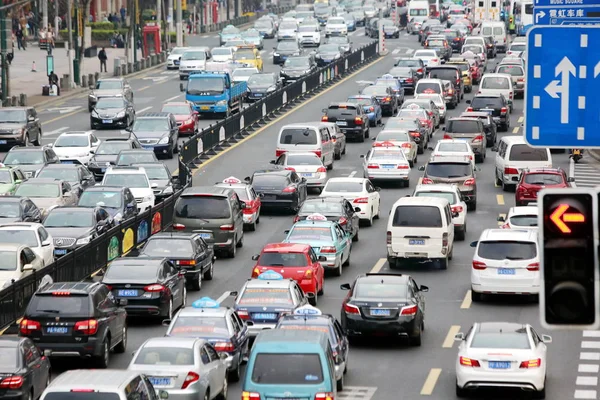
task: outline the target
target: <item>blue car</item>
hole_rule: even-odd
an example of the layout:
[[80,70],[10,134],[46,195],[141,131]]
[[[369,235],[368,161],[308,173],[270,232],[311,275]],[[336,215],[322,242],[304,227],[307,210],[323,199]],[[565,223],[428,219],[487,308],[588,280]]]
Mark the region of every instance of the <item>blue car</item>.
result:
[[355,95],[348,97],[347,103],[362,104],[364,112],[368,115],[370,126],[374,127],[382,123],[382,110],[378,100],[374,96],[364,95]]
[[234,40],[241,39],[242,37],[241,32],[239,29],[232,25],[227,25],[222,31],[219,35],[220,39],[220,46],[222,46],[229,41]]
[[348,32],[351,32],[356,31],[357,27],[356,21],[354,17],[350,14],[345,16],[344,17]]

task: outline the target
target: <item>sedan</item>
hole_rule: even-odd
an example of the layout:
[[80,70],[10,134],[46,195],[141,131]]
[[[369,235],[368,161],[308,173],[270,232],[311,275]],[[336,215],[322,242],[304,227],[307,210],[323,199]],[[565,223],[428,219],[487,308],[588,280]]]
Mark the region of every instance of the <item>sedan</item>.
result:
[[307,187],[316,189],[320,193],[327,179],[327,169],[323,164],[321,158],[312,152],[286,152],[275,160],[271,160],[271,164],[277,165],[287,170],[295,171],[298,175],[306,180]]
[[260,32],[256,29],[248,29],[248,30],[242,33],[242,40],[246,41],[248,43],[253,45],[259,50],[263,50],[264,46],[263,41],[263,37]]
[[295,56],[300,56],[302,52],[301,48],[296,40],[287,40],[285,41],[280,41],[274,49],[273,54],[273,64],[282,64],[286,61],[288,57]]
[[0,351],[3,361],[0,367],[0,386],[6,394],[2,395],[4,399],[32,399],[31,393],[41,394],[50,383],[51,375],[51,368],[49,358],[40,353],[35,344],[31,339],[24,337],[19,337],[3,336],[0,342]]
[[419,79],[416,72],[414,68],[408,67],[393,67],[388,74],[400,81],[403,88],[405,92],[413,93],[414,95],[416,85]]
[[234,48],[228,47],[216,47],[211,50],[211,56],[213,62],[218,62],[225,63],[232,62],[235,52]]
[[429,139],[433,136],[434,128],[434,122],[433,118],[429,115],[425,109],[418,107],[420,106],[412,107],[415,105],[411,105],[410,108],[404,108],[399,111],[397,117],[401,118],[410,119],[418,119],[422,127],[425,128],[428,133],[424,139],[423,143],[426,148]]
[[383,25],[383,32],[385,36],[385,38],[399,38],[400,34],[399,28],[393,21],[389,20],[382,20],[380,24],[381,25]]
[[366,222],[367,226],[371,226],[374,219],[378,219],[380,214],[380,208],[381,198],[379,192],[381,188],[375,187],[367,178],[349,177],[337,177],[328,179],[325,187],[321,193],[320,197],[341,197],[346,199],[355,207],[359,207],[361,211],[358,211],[360,219]]
[[44,216],[48,213],[50,209],[59,206],[65,206],[74,205],[77,203],[79,195],[78,189],[74,190],[68,182],[63,180],[50,179],[46,178],[32,178],[20,185],[15,192],[15,196],[24,196],[30,198],[38,207]]
[[408,132],[418,145],[418,154],[423,154],[426,147],[429,141],[429,129],[427,125],[423,125],[418,118],[409,116],[405,118],[397,117],[388,119],[384,130],[403,130]]
[[198,122],[199,116],[198,112],[194,110],[191,104],[187,102],[171,102],[163,104],[161,111],[162,112],[172,113],[176,120],[179,131],[179,135],[192,135],[198,131]]
[[132,102],[129,101],[122,97],[101,97],[97,102],[91,111],[90,120],[91,130],[103,128],[128,128],[135,122],[135,110]]
[[413,54],[413,58],[422,60],[425,66],[426,67],[430,67],[437,66],[441,65],[441,58],[437,51],[433,50],[424,49],[422,50],[418,50]]
[[455,338],[459,343],[458,353],[456,361],[456,395],[461,398],[466,397],[471,391],[481,387],[491,387],[502,388],[508,386],[528,391],[534,391],[537,398],[545,398],[547,362],[547,344],[552,343],[552,337],[548,335],[539,335],[530,324],[503,322],[484,322],[474,324],[467,333],[456,333]]
[[379,102],[375,96],[363,95],[356,95],[348,97],[346,102],[355,104],[359,104],[363,106],[363,111],[368,117],[370,126],[374,127],[382,124],[382,109]]
[[399,130],[383,129],[374,139],[373,147],[390,147],[395,146],[401,148],[404,152],[405,157],[408,161],[410,167],[412,168],[417,162],[418,152],[419,145],[415,141],[414,133],[410,134],[407,130]]
[[0,246],[0,256],[3,261],[2,269],[0,269],[0,289],[4,289],[15,281],[19,280],[30,275],[36,271],[40,271],[44,266],[44,260],[36,254],[32,249],[22,244],[2,243]]
[[323,66],[332,62],[342,57],[343,52],[340,46],[336,44],[326,44],[319,46],[318,52],[314,55],[318,66]]
[[396,114],[398,110],[399,106],[398,99],[394,94],[389,86],[381,85],[371,85],[362,89],[359,93],[363,96],[375,97],[382,108],[382,112],[388,115],[392,116]]
[[54,245],[52,237],[42,224],[38,223],[22,222],[13,222],[0,225],[0,243],[13,244],[21,244],[27,246],[36,253],[36,254],[42,261],[42,266],[47,266],[54,262]]
[[511,207],[507,215],[499,215],[498,220],[501,229],[529,229],[538,230],[538,219],[539,215],[538,206],[521,206]]
[[427,49],[431,49],[436,50],[439,54],[441,58],[447,61],[452,57],[452,47],[449,45],[447,40],[443,37],[431,36],[433,37],[428,38],[426,42],[424,47]]
[[379,86],[385,86],[389,87],[392,91],[393,95],[397,98],[398,104],[400,106],[404,103],[405,97],[404,88],[402,82],[398,79],[389,74],[384,74],[374,82],[374,85]]
[[294,223],[305,219],[310,215],[317,213],[325,216],[328,220],[335,221],[347,232],[352,236],[353,241],[359,241],[359,224],[360,220],[358,214],[360,207],[353,207],[349,201],[343,198],[335,197],[321,197],[319,198],[311,198],[306,201],[294,219]]
[[326,44],[337,44],[346,55],[352,51],[352,42],[350,42],[348,36],[331,36],[326,40]]
[[173,177],[167,166],[161,162],[154,162],[150,163],[144,162],[139,163],[134,163],[130,165],[133,167],[142,167],[146,173],[154,192],[155,197],[157,202],[166,198],[172,195],[174,191],[181,189],[178,177]]
[[232,40],[239,39],[241,39],[241,32],[239,29],[232,25],[227,25],[222,31],[219,35],[220,39],[220,46],[222,46],[226,43]]
[[307,197],[307,183],[306,178],[302,178],[294,171],[278,169],[274,170],[266,170],[256,171],[251,178],[249,176],[244,180],[251,183],[255,191],[261,198],[262,209],[285,209],[289,210],[295,214]]
[[96,150],[100,143],[100,141],[93,132],[82,131],[69,131],[61,134],[54,143],[48,144],[48,146],[53,148],[54,151],[59,158],[61,163],[66,164],[78,164],[87,165],[92,157],[93,152]]
[[25,176],[19,167],[0,167],[0,196],[13,195],[15,191],[19,184],[26,180]]
[[42,213],[32,201],[28,197],[5,196],[0,196],[0,223],[19,222],[41,222],[42,218]]
[[[427,114],[433,121],[433,125],[434,129],[440,128],[441,120],[441,116],[439,108],[435,104],[432,100],[428,99],[420,98],[415,98],[406,101],[401,109],[416,109],[419,107],[425,110]],[[423,94],[418,94],[417,97],[421,96]],[[440,95],[434,94],[438,97]]]
[[359,156],[364,159],[363,166],[363,176],[372,181],[378,180],[393,181],[399,181],[405,187],[409,187],[410,181],[409,173],[411,169],[410,164],[406,157],[402,148],[394,145],[393,143],[384,143],[379,147],[375,147],[368,151],[366,155]]
[[296,56],[287,58],[280,72],[280,76],[282,77],[284,83],[286,84],[295,82],[314,71],[316,67],[316,63],[312,57],[306,56]]
[[48,164],[37,173],[36,178],[61,179],[66,181],[71,185],[72,189],[77,190],[80,194],[87,188],[95,185],[96,181],[94,176],[85,166],[76,164]]
[[257,101],[275,91],[281,87],[281,81],[275,73],[255,73],[248,78],[247,85],[248,89],[247,98],[248,101]]

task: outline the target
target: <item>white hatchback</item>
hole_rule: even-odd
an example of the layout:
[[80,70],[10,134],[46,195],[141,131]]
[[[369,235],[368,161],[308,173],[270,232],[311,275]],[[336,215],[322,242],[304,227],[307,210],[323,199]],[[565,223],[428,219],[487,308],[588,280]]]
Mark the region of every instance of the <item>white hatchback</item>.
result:
[[423,185],[419,184],[416,187],[412,197],[434,197],[447,199],[450,204],[451,210],[453,213],[452,221],[454,225],[455,240],[461,241],[465,239],[467,228],[467,205],[463,198],[457,185],[455,184],[427,184]]
[[538,230],[538,217],[539,215],[538,206],[527,205],[529,206],[523,206],[511,207],[507,215],[498,217],[498,221],[502,223],[501,228],[504,229],[523,229]]
[[0,225],[0,243],[7,244],[19,244],[29,247],[42,261],[42,266],[47,266],[54,262],[54,245],[53,238],[43,225],[39,223],[25,222],[14,222]]
[[105,186],[115,186],[126,187],[130,189],[135,198],[139,212],[143,212],[155,206],[155,197],[153,189],[159,186],[155,183],[151,184],[143,167],[111,167],[106,172],[101,184]]
[[88,164],[94,152],[100,144],[100,140],[91,132],[87,131],[75,131],[71,132],[66,132],[61,134],[54,143],[49,145],[54,151],[61,161],[63,163],[76,163],[84,165]]
[[482,232],[479,240],[471,243],[471,247],[476,248],[473,258],[471,272],[471,297],[474,302],[482,302],[484,294],[502,294],[537,295],[540,290],[540,272],[538,238],[537,231],[522,229],[487,229]]
[[357,213],[361,220],[366,220],[368,226],[372,225],[374,219],[378,219],[380,214],[380,206],[381,200],[379,192],[379,188],[374,186],[368,179],[364,178],[339,177],[329,179],[319,197],[342,197],[346,199],[355,207],[359,207],[361,211]]

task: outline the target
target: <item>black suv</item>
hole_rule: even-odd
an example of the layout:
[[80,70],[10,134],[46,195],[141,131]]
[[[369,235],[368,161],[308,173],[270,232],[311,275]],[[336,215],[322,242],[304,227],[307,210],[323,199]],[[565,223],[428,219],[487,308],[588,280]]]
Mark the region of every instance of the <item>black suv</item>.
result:
[[316,62],[313,56],[309,55],[310,56],[291,56],[286,59],[280,72],[280,76],[283,80],[283,83],[286,84],[292,83],[300,79],[314,71],[317,67]]
[[135,149],[141,149],[142,147],[135,135],[130,135],[130,137],[108,138],[103,140],[97,148],[93,152],[94,156],[90,160],[88,164],[88,169],[93,173],[96,180],[102,180],[107,168],[115,165],[119,154],[122,150]]
[[453,50],[454,51],[460,53],[462,49],[462,46],[464,42],[464,37],[459,30],[451,29],[444,29],[441,33],[445,36]]
[[163,155],[170,159],[173,159],[173,154],[178,152],[177,142],[179,134],[179,130],[175,116],[173,114],[164,112],[146,112],[138,115],[132,128],[132,131],[137,138],[144,149],[153,150],[157,156]]
[[488,94],[484,95],[477,95],[471,100],[466,103],[470,105],[467,111],[475,111],[490,112],[494,121],[499,127],[500,131],[508,131],[510,124],[510,107],[505,97],[501,94]]
[[362,106],[352,103],[331,103],[329,107],[322,110],[325,115],[322,117],[322,121],[335,123],[346,136],[348,138],[355,138],[364,143],[364,139],[369,137],[370,132],[368,115],[364,113]]
[[457,66],[451,65],[446,65],[444,66],[437,66],[428,68],[428,78],[432,78],[437,79],[446,80],[451,82],[456,93],[457,93],[458,101],[462,100],[464,96],[464,83],[461,70]]
[[30,338],[42,352],[49,350],[55,356],[77,354],[83,357],[92,356],[99,368],[107,368],[109,363],[111,349],[118,353],[125,353],[127,341],[127,314],[123,306],[127,304],[127,300],[115,300],[106,286],[98,282],[60,282],[47,284],[40,287],[30,300],[20,324],[19,335]]
[[13,146],[6,155],[3,161],[5,166],[15,167],[19,167],[27,179],[34,177],[38,171],[48,164],[55,164],[60,163],[60,159],[52,149],[46,146],[40,147],[23,147]]
[[31,144],[38,146],[41,144],[42,134],[42,124],[34,107],[7,107],[0,109],[0,146],[9,145],[7,146],[18,145],[27,146]]

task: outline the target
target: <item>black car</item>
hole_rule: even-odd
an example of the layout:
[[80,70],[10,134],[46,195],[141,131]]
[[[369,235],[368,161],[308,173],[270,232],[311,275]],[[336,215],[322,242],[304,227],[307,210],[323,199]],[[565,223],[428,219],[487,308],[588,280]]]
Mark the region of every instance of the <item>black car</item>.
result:
[[489,112],[501,131],[508,131],[510,124],[510,107],[505,97],[501,94],[488,94],[484,95],[477,95],[470,101],[466,101],[469,106],[466,111],[474,111]]
[[78,164],[48,164],[37,173],[36,178],[47,178],[63,180],[68,182],[73,189],[77,188],[80,193],[87,188],[95,185],[96,181],[94,176],[85,166]]
[[486,56],[489,58],[496,58],[498,52],[495,40],[493,36],[478,36],[483,38],[485,42],[486,52]]
[[405,91],[409,93],[414,94],[415,88],[417,83],[419,79],[414,68],[408,67],[393,67],[388,73],[400,81]]
[[322,44],[318,49],[317,53],[315,54],[315,58],[318,66],[323,66],[328,64],[342,57],[343,51],[339,45],[335,44]]
[[329,36],[331,37],[327,38],[325,44],[337,44],[340,48],[344,54],[349,54],[352,50],[352,41],[351,43],[348,36]]
[[40,146],[42,137],[42,124],[35,108],[30,106],[28,107],[5,107],[0,110],[0,146],[12,146],[16,145],[27,146],[31,145]]
[[427,41],[431,36],[441,34],[444,28],[442,25],[429,25],[431,26],[426,26],[421,35],[420,43],[423,47]]
[[427,38],[424,44],[424,48],[427,49],[436,50],[441,59],[447,61],[452,57],[453,50],[445,36],[432,35]]
[[122,97],[101,97],[94,106],[90,116],[90,123],[91,129],[110,128],[126,128],[132,125],[135,119],[135,110],[132,102],[129,101]]
[[110,351],[113,350],[117,353],[124,353],[127,345],[127,314],[123,306],[127,301],[116,300],[111,296],[108,288],[100,282],[59,282],[42,285],[32,297],[20,322],[19,336],[30,338],[41,351],[50,351],[53,356],[69,355],[75,353],[85,358],[92,357],[98,368],[107,368],[110,360]]
[[49,164],[56,164],[60,163],[59,157],[56,154],[51,148],[46,146],[40,147],[21,147],[15,146],[9,150],[2,162],[5,166],[13,167],[19,167],[27,179],[35,176],[35,175],[40,169]]
[[444,28],[441,23],[440,19],[435,19],[431,18],[424,21],[421,26],[418,33],[418,40],[422,45],[424,41],[428,32],[430,32],[433,26],[433,31],[439,32]]
[[424,78],[425,74],[426,67],[422,59],[404,58],[400,58],[395,62],[394,67],[405,67],[414,69],[416,74],[419,79]]
[[98,185],[86,189],[80,196],[77,206],[90,208],[101,207],[107,211],[116,225],[123,221],[135,216],[139,213],[136,201],[130,189],[125,187]]
[[247,100],[251,102],[259,100],[280,88],[282,85],[280,78],[274,73],[258,73],[250,76],[247,82],[248,91],[246,96]]
[[383,19],[379,24],[380,26],[383,25],[382,29],[385,36],[385,38],[399,38],[400,36],[400,32],[399,28],[394,22],[394,21],[387,19]]
[[57,207],[50,210],[43,222],[44,226],[54,239],[54,244],[55,248],[54,253],[55,257],[60,257],[82,246],[87,244],[113,227],[113,220],[107,211],[101,207]]
[[284,84],[292,83],[309,74],[316,69],[316,62],[312,56],[293,56],[288,58],[287,58],[280,72],[280,76],[283,78]]
[[88,164],[88,169],[93,173],[96,180],[102,180],[108,167],[116,165],[116,160],[120,151],[128,149],[141,149],[142,147],[135,135],[130,135],[129,137],[123,138],[108,138],[103,140],[95,151],[93,156]]
[[371,85],[364,88],[359,93],[363,95],[374,96],[379,102],[383,113],[393,117],[397,113],[399,106],[398,97],[394,95],[392,88],[388,86],[378,85]]
[[497,138],[497,125],[492,116],[489,112],[472,111],[468,111],[461,114],[460,117],[476,118],[482,121],[484,128],[486,136],[486,143],[487,147],[492,147],[496,144]]
[[368,37],[374,38],[378,38],[379,32],[379,18],[372,18],[367,20],[365,24],[365,35]]
[[428,68],[428,78],[431,78],[445,80],[451,82],[454,90],[458,98],[457,102],[463,99],[464,95],[464,83],[462,75],[462,71],[455,65],[448,64],[448,65],[437,66]]
[[140,256],[159,257],[166,257],[170,259],[174,265],[185,270],[185,276],[187,284],[194,290],[199,291],[201,288],[203,279],[212,280],[214,273],[214,263],[216,259],[212,245],[204,240],[198,233],[178,232],[159,232],[149,238],[145,245],[140,251]]
[[125,307],[129,316],[156,316],[161,318],[172,319],[177,309],[185,306],[186,300],[185,270],[176,267],[173,262],[163,257],[145,257],[134,258],[118,258],[111,262],[101,280],[111,291],[115,299],[127,301]]
[[320,197],[307,199],[294,218],[294,223],[305,219],[310,215],[316,213],[323,215],[329,220],[338,222],[344,231],[351,234],[353,241],[359,241],[359,217],[360,207],[353,207],[351,203],[344,198],[334,197]]
[[51,368],[49,359],[41,353],[31,339],[25,337],[3,336],[0,340],[0,358],[3,360],[0,364],[0,391],[2,399],[7,400],[15,400],[28,399],[32,400],[40,396],[50,383],[51,375]]
[[179,130],[175,116],[173,114],[164,112],[144,112],[137,116],[134,124],[132,128],[133,135],[138,139],[143,148],[149,150],[153,150],[157,156],[164,156],[172,160],[173,154],[178,152],[177,142],[179,135]]
[[460,31],[455,29],[444,29],[441,33],[445,36],[453,51],[460,53],[462,50],[462,46],[464,42],[464,37]]
[[159,162],[155,153],[151,151],[143,149],[127,149],[119,152],[119,153],[115,162],[116,166],[130,166],[136,163],[157,163]]
[[159,161],[155,163],[138,163],[130,165],[133,167],[143,167],[151,184],[157,186],[152,188],[157,202],[165,199],[181,188],[180,182],[178,177],[173,177],[167,166]]
[[289,57],[298,56],[302,55],[302,50],[296,40],[286,40],[284,41],[280,41],[274,49],[273,54],[273,64],[283,64]]
[[0,223],[21,222],[34,222],[41,223],[42,218],[42,214],[38,207],[27,197],[11,196],[0,196]]
[[417,285],[413,278],[408,275],[382,274],[374,274],[368,273],[357,277],[353,284],[341,284],[340,289],[350,291],[343,303],[341,313],[341,324],[350,340],[366,336],[389,336],[393,338],[400,336],[407,337],[411,345],[420,347],[422,334],[424,327],[425,299],[423,293],[428,292],[428,287]]
[[246,177],[244,180],[250,183],[255,191],[261,198],[261,210],[276,209],[281,209],[288,210],[295,213],[300,209],[307,198],[307,183],[305,178],[301,178],[295,171],[276,169],[258,170],[250,177]]
[[335,123],[346,136],[349,139],[356,139],[360,142],[364,142],[364,139],[369,137],[370,131],[370,127],[368,115],[364,112],[364,108],[362,105],[353,103],[333,103],[321,111],[325,114],[322,117],[322,121]]

